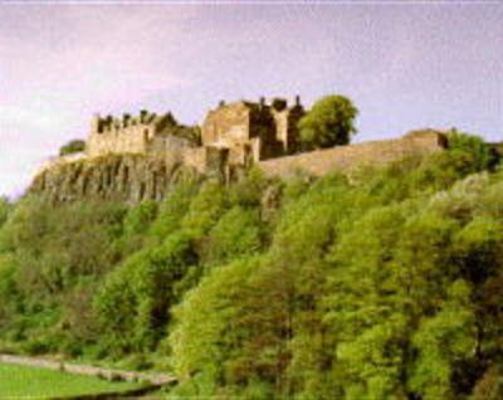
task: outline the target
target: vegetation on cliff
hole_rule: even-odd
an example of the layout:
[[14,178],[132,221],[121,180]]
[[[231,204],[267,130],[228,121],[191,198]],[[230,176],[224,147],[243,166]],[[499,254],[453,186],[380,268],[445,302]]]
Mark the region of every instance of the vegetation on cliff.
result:
[[218,395],[222,398],[377,399],[497,399],[501,390],[503,302],[503,172],[480,139],[452,134],[449,150],[426,157],[402,160],[383,169],[366,169],[347,177],[335,174],[316,180],[301,175],[287,182],[265,179],[253,169],[246,179],[226,187],[212,181],[180,180],[161,204],[147,201],[133,207],[105,201],[67,203],[54,207],[33,195],[13,205],[0,203],[0,341],[9,349],[31,353],[65,353],[73,357],[120,360],[136,368],[158,367],[176,372],[181,381],[171,394],[178,397]]
[[76,139],[70,141],[61,147],[59,151],[59,156],[63,156],[84,151],[85,150],[85,146],[86,144],[84,140]]

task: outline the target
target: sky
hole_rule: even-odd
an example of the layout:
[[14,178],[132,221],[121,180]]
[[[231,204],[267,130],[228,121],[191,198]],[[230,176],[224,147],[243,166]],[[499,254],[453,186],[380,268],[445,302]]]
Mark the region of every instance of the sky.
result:
[[503,2],[423,2],[404,1],[358,2],[216,2],[139,3],[87,2],[10,3],[0,0],[0,195],[18,196],[26,189],[38,165],[58,152],[59,147],[73,138],[86,138],[93,113],[121,115],[126,112],[134,114],[145,108],[158,113],[172,111],[179,121],[188,124],[201,123],[207,111],[223,100],[300,96],[307,108],[317,99],[328,94],[341,94],[350,98],[360,111],[357,121],[358,133],[354,141],[375,140],[399,136],[410,130],[427,127],[445,129],[454,128],[483,136],[488,141],[503,141]]

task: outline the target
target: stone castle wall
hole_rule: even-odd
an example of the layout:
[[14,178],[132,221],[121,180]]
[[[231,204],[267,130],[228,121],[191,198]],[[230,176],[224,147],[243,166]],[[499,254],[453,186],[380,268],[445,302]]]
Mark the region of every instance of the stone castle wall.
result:
[[194,145],[187,138],[179,137],[172,134],[174,130],[181,127],[176,122],[173,116],[169,113],[158,116],[143,109],[138,117],[132,117],[128,114],[124,114],[122,118],[114,118],[110,116],[102,118],[98,115],[93,118],[91,125],[91,130],[86,145],[86,154],[91,158],[109,154],[136,154],[161,153],[172,150],[178,150],[183,147]]
[[107,154],[120,153],[146,153],[148,138],[152,128],[146,126],[138,125],[119,129],[113,129],[109,131],[101,132],[92,132],[86,144],[86,152],[89,157],[94,157]]
[[354,145],[338,146],[333,148],[313,151],[259,162],[258,166],[264,171],[265,175],[270,177],[274,176],[287,177],[301,171],[314,176],[322,176],[333,171],[346,172],[355,168],[367,165],[382,165],[408,156],[429,154],[447,148],[447,140],[443,134],[433,131],[424,131],[422,132],[412,132],[402,138],[369,142]]

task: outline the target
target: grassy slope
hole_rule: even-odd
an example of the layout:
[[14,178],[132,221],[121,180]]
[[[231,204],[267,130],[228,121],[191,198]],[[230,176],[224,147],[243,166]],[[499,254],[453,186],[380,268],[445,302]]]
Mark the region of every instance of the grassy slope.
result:
[[68,374],[55,371],[14,365],[0,364],[0,398],[12,397],[13,398],[35,398],[39,399],[63,396],[70,396],[88,394],[94,394],[132,389],[139,385],[135,383],[119,382],[108,382],[98,378]]

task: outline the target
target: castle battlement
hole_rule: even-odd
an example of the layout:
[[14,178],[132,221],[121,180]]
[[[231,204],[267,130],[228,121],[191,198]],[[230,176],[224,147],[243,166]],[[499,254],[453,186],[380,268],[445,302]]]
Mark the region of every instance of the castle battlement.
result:
[[123,114],[121,118],[119,118],[109,115],[103,118],[97,113],[93,118],[91,124],[91,132],[102,133],[113,131],[120,131],[129,127],[139,126],[152,127],[157,129],[165,124],[176,124],[176,121],[170,112],[159,116],[155,113],[151,113],[146,110],[141,110],[138,116],[133,116],[127,113]]

